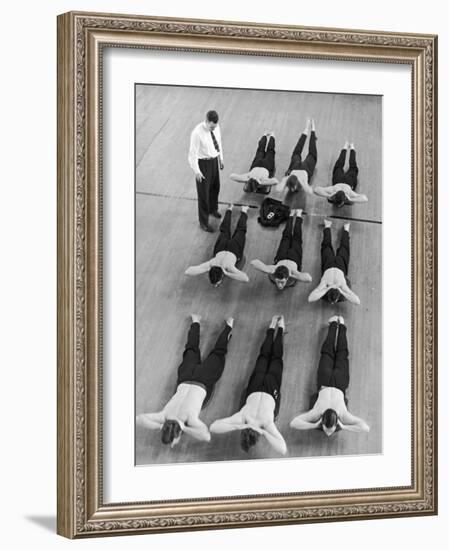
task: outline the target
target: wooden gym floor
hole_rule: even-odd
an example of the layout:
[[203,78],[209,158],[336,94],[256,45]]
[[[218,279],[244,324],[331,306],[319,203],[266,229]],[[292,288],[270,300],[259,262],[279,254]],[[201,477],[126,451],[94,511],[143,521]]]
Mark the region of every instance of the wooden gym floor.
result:
[[[382,97],[332,94],[139,85],[136,89],[136,413],[160,411],[173,394],[192,312],[201,314],[201,348],[203,355],[209,351],[227,316],[236,317],[224,372],[211,401],[200,414],[206,424],[236,412],[272,315],[285,314],[287,327],[284,343],[284,368],[281,409],[276,423],[287,443],[290,458],[382,453]],[[279,180],[288,166],[291,153],[308,116],[316,119],[318,161],[312,184],[326,186],[330,184],[333,165],[344,142],[354,141],[360,170],[358,191],[368,195],[369,203],[336,210],[326,200],[299,193],[289,197],[274,190],[269,196],[282,199],[294,208],[304,207],[303,240],[303,269],[312,275],[313,281],[281,292],[248,263],[255,258],[271,264],[284,226],[274,229],[263,228],[257,223],[258,209],[264,195],[242,193],[242,185],[228,180],[230,172],[247,172],[260,135],[272,129],[276,136],[276,166]],[[218,110],[222,132],[225,168],[221,173],[220,208],[223,214],[227,202],[250,205],[244,269],[251,279],[247,285],[227,279],[218,290],[210,285],[206,276],[188,277],[183,274],[186,268],[211,258],[217,233],[207,234],[198,227],[195,181],[187,160],[190,132],[210,108]],[[310,395],[316,391],[316,375],[321,344],[326,334],[328,317],[336,313],[343,315],[348,328],[350,359],[349,411],[367,421],[371,429],[368,434],[341,432],[329,438],[317,430],[302,432],[289,428],[290,419],[308,409]],[[136,464],[161,464],[279,457],[263,439],[247,454],[240,449],[238,432],[212,436],[211,443],[199,442],[185,435],[173,449],[160,443],[160,431],[136,430]],[[309,304],[306,297],[320,280],[320,245],[324,215],[333,217],[333,245],[338,245],[341,228],[346,219],[351,221],[351,261],[349,273],[353,289],[362,301],[360,307],[345,303],[333,307],[321,302]],[[234,209],[233,228],[240,210]],[[211,223],[218,228],[218,221],[211,218]]]

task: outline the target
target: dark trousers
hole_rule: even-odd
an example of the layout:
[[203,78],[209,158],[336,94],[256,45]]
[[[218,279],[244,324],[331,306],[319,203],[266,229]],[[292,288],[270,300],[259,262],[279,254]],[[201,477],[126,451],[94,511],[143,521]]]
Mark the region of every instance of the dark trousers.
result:
[[236,227],[231,238],[231,224],[232,212],[228,209],[220,225],[220,232],[214,248],[214,257],[218,252],[227,251],[234,253],[237,259],[240,260],[243,256],[246,238],[247,226],[247,214],[243,212],[241,213]]
[[258,392],[263,392],[267,393],[273,397],[275,401],[275,405],[274,416],[276,417],[279,411],[280,403],[280,392],[282,380],[283,366],[283,329],[279,328],[275,339],[274,336],[274,328],[268,328],[265,339],[260,349],[256,364],[249,381],[245,394],[245,400],[251,393]]
[[285,175],[288,176],[294,170],[305,170],[308,175],[308,181],[309,183],[314,172],[317,161],[316,133],[313,130],[310,135],[309,147],[308,154],[303,162],[302,159],[302,151],[308,135],[302,133],[293,151],[289,167]]
[[196,181],[198,200],[198,210],[199,222],[204,225],[208,225],[209,214],[218,210],[218,197],[220,189],[220,181],[218,157],[211,159],[201,159],[198,161],[199,167],[204,177],[200,182]]
[[275,139],[271,135],[267,146],[267,136],[262,136],[258,143],[257,151],[250,167],[250,171],[251,170],[256,167],[262,167],[267,169],[269,173],[269,178],[273,177],[275,170]]
[[342,149],[333,169],[332,184],[334,185],[338,183],[345,183],[351,187],[355,191],[357,184],[357,177],[359,172],[356,161],[356,155],[355,150],[351,149],[349,156],[349,167],[347,171],[344,171],[344,167],[346,155],[346,149]]
[[187,382],[199,384],[205,388],[207,393],[205,401],[209,399],[215,385],[222,375],[225,365],[225,360],[231,328],[227,324],[220,334],[213,349],[204,361],[201,361],[201,353],[199,348],[200,338],[200,327],[199,323],[192,323],[189,330],[182,362],[178,368],[178,374],[177,385]]
[[303,221],[301,217],[297,217],[293,228],[293,216],[289,216],[288,220],[284,228],[282,236],[274,261],[275,264],[280,261],[285,259],[294,261],[296,263],[298,271],[301,271],[302,261],[302,223]]
[[350,257],[350,241],[349,232],[345,230],[342,231],[340,245],[335,255],[332,245],[331,229],[326,227],[323,231],[323,237],[321,247],[321,265],[322,275],[327,269],[335,267],[340,269],[347,277]]
[[317,378],[318,390],[323,386],[334,387],[340,389],[344,394],[349,384],[349,355],[347,342],[346,329],[346,325],[340,325],[336,322],[332,322],[329,327],[327,336],[322,345]]

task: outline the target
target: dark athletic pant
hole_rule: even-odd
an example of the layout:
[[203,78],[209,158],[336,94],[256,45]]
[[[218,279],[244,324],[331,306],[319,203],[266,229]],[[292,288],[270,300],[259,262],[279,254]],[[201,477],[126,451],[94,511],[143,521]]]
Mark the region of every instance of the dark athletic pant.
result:
[[294,170],[305,170],[308,175],[308,183],[312,177],[317,161],[316,135],[313,130],[310,135],[309,147],[308,154],[303,162],[302,159],[302,151],[308,135],[302,133],[293,151],[289,167],[285,175],[288,176]]
[[282,380],[283,366],[283,329],[279,327],[275,340],[274,337],[274,328],[268,328],[265,339],[262,345],[252,374],[245,392],[245,400],[251,393],[258,392],[263,392],[267,393],[273,397],[275,401],[274,417],[278,415],[280,404],[280,392]]
[[349,167],[347,171],[344,171],[344,167],[346,155],[346,149],[342,149],[333,169],[332,182],[333,185],[340,183],[345,183],[350,186],[353,191],[355,191],[357,184],[357,177],[359,172],[356,161],[356,155],[355,150],[351,149],[349,156]]
[[198,213],[200,225],[208,225],[209,215],[210,214],[218,210],[218,197],[220,189],[219,162],[218,157],[211,159],[199,159],[198,164],[201,171],[204,177],[200,182],[196,181],[198,201]]
[[247,228],[247,214],[243,212],[241,214],[233,234],[231,238],[231,223],[232,211],[227,210],[220,226],[220,232],[214,248],[214,257],[218,252],[227,251],[234,253],[238,262],[242,258],[245,245]]
[[331,229],[326,227],[323,231],[323,237],[321,247],[321,270],[323,275],[327,269],[336,267],[342,271],[346,277],[348,273],[350,255],[350,244],[349,231],[343,230],[341,234],[340,245],[335,255],[332,245]]
[[346,326],[333,321],[329,327],[327,336],[322,346],[317,378],[318,390],[323,386],[334,387],[340,389],[344,394],[349,384],[349,357],[346,332]]
[[293,228],[293,216],[289,216],[288,220],[284,228],[282,236],[274,261],[275,264],[282,260],[291,260],[296,263],[298,271],[301,271],[302,261],[302,223],[303,221],[301,217],[297,217]]
[[267,136],[262,136],[259,141],[256,153],[251,165],[250,170],[256,167],[262,167],[267,169],[269,174],[269,178],[273,177],[275,170],[275,140],[273,136],[270,136],[267,147]]
[[200,338],[200,324],[195,322],[191,324],[183,356],[183,360],[178,369],[178,373],[177,386],[182,383],[188,382],[197,384],[203,386],[207,391],[205,402],[210,398],[215,385],[222,375],[225,365],[225,360],[231,328],[227,324],[220,334],[213,349],[204,361],[201,360],[201,353],[199,348]]

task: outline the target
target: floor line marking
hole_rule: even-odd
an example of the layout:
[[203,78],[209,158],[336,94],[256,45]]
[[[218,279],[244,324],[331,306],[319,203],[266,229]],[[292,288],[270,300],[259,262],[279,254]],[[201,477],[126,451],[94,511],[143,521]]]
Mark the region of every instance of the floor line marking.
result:
[[[372,220],[361,218],[346,216],[335,214],[329,214],[325,215],[316,213],[308,213],[307,210],[303,210],[303,215],[311,217],[318,217],[323,218],[338,219],[357,222],[364,223],[370,223],[380,225],[382,225],[382,221],[376,220]],[[136,195],[141,195],[164,198],[184,200],[193,201],[197,201],[197,197],[192,197],[178,196],[160,193],[156,193],[141,191],[136,191]],[[253,209],[259,209],[261,205],[254,205],[245,203],[237,202],[232,202],[236,206],[247,206]],[[221,205],[228,205],[230,202],[222,201],[217,201]]]

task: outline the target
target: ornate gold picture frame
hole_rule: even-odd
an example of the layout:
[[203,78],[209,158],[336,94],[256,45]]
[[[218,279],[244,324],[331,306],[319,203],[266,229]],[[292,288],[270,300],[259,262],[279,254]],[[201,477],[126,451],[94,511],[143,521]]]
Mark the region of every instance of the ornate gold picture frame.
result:
[[[69,538],[112,535],[288,524],[295,523],[428,515],[437,514],[437,193],[437,36],[410,34],[168,18],[69,12],[58,17],[58,533]],[[104,498],[103,379],[106,366],[103,355],[104,293],[103,237],[103,207],[103,55],[107,48],[147,51],[201,52],[206,55],[238,55],[253,58],[262,57],[403,65],[411,68],[411,180],[399,183],[411,186],[411,311],[402,312],[411,322],[411,437],[410,460],[411,481],[410,485],[335,490],[208,496],[204,498],[154,499],[149,486],[146,501],[106,502]]]

